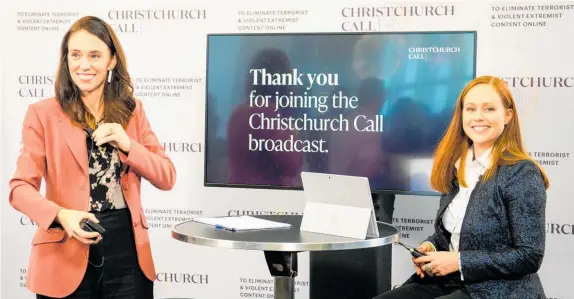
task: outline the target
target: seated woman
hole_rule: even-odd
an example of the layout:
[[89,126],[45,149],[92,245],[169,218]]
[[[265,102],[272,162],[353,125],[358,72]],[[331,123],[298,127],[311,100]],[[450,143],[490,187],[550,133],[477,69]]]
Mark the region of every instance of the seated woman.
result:
[[426,298],[482,298],[529,299],[546,298],[537,272],[542,264],[545,247],[545,224],[546,190],[549,186],[548,178],[539,165],[529,157],[523,146],[516,107],[511,93],[503,80],[488,75],[473,80],[462,91],[449,128],[437,148],[431,178],[431,185],[442,194],[435,222],[435,232],[418,248],[427,255],[413,260],[417,271],[400,287],[379,295],[375,299]]

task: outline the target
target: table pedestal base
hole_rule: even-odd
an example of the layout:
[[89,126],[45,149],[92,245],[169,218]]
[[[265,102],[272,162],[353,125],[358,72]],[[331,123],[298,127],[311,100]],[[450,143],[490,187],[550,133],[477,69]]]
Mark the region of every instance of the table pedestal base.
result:
[[295,278],[297,275],[298,269],[297,252],[289,252],[265,251],[264,254],[270,274],[274,277],[274,299],[295,299]]
[[294,281],[295,279],[291,277],[274,277],[274,299],[293,299],[295,298]]

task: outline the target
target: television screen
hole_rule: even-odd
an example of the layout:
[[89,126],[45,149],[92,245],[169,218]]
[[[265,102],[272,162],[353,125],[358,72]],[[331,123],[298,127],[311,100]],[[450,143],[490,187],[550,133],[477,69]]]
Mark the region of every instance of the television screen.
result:
[[300,172],[306,171],[367,177],[373,193],[388,192],[399,194],[436,194],[429,185],[433,151],[451,120],[456,101],[465,84],[475,77],[476,32],[394,32],[390,33],[366,33],[212,34],[207,37],[207,71],[205,163],[205,186],[301,189]]

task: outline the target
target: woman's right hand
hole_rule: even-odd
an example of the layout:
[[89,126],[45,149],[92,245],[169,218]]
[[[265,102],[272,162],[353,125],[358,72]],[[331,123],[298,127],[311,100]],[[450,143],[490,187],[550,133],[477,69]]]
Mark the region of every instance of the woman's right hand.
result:
[[58,213],[56,219],[62,226],[70,238],[72,237],[85,244],[94,244],[100,241],[101,235],[97,232],[89,232],[82,229],[79,225],[85,220],[90,220],[96,223],[99,223],[99,220],[92,214],[82,211],[67,209],[61,209]]
[[[422,252],[424,253],[429,252],[434,250],[432,246],[429,242],[423,242],[417,249]],[[425,275],[425,270],[423,269],[424,265],[420,265],[415,263],[414,262],[415,257],[412,257],[416,273],[419,277],[423,278]]]

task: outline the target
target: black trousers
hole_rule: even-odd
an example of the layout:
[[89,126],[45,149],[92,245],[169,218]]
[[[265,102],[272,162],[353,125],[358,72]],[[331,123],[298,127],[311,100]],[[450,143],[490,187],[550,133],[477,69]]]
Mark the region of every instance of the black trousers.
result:
[[[138,263],[131,218],[127,208],[95,214],[101,224],[106,230],[101,241],[97,244],[91,245],[89,252],[89,261],[85,275],[78,288],[65,299],[153,299],[153,282],[146,277],[141,270]],[[51,299],[53,298],[37,294],[37,299]]]
[[416,278],[414,282],[406,284],[377,296],[372,299],[409,299],[413,298],[422,299],[469,299],[471,298],[464,288],[464,286],[460,283],[460,279],[453,279],[449,277],[430,277],[426,276],[422,279]]

